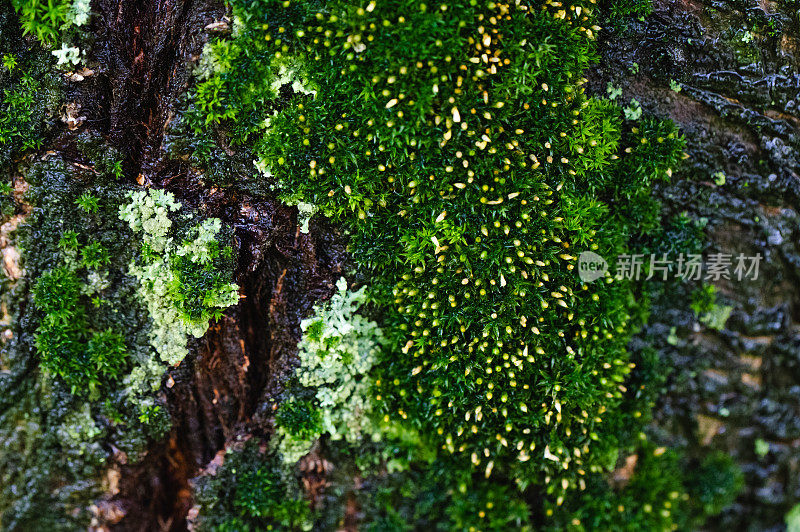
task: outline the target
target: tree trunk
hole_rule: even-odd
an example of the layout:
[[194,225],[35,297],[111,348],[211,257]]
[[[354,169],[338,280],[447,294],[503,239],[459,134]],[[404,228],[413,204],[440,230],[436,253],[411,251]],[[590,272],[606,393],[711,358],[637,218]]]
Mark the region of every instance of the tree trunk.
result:
[[[686,444],[697,457],[714,448],[730,453],[745,471],[745,491],[711,528],[776,529],[800,495],[800,343],[798,324],[800,247],[798,243],[800,54],[796,2],[656,0],[651,16],[627,21],[602,33],[599,60],[588,76],[590,91],[605,96],[609,86],[622,88],[621,103],[636,99],[649,114],[675,121],[687,139],[688,161],[656,192],[669,213],[689,212],[694,219],[708,219],[706,252],[764,256],[758,282],[723,280],[713,283],[732,313],[723,328],[698,327],[686,303],[669,293],[656,300],[650,321],[631,346],[654,340],[672,373],[656,409],[656,427],[669,440]],[[334,295],[336,281],[349,270],[345,239],[336,228],[316,216],[308,233],[301,233],[297,209],[246,186],[222,188],[208,184],[202,172],[180,153],[177,122],[185,110],[193,70],[210,36],[230,24],[224,5],[212,0],[92,1],[92,72],[64,82],[64,104],[75,123],[53,123],[42,146],[15,161],[16,210],[0,234],[8,281],[5,313],[19,312],[21,324],[30,319],[30,279],[22,278],[12,231],[28,217],[26,168],[43,159],[60,159],[79,172],[92,165],[78,146],[91,137],[120,155],[126,184],[170,190],[184,205],[231,227],[240,302],[190,346],[191,356],[169,371],[164,395],[172,425],[168,435],[151,443],[138,462],[111,448],[103,476],[105,493],[74,505],[90,511],[96,526],[124,530],[186,530],[193,511],[193,478],[208,473],[225,450],[251,437],[269,438],[278,397],[296,362],[301,320],[311,314],[314,304]],[[15,377],[2,381],[6,396],[28,401],[44,427],[48,424],[44,401],[32,391],[36,363],[30,348],[24,356],[2,356],[3,371]],[[253,170],[250,154],[221,136],[213,140],[228,151],[223,170],[231,182],[246,182]],[[33,343],[31,335],[13,341],[10,324],[3,349],[23,351]],[[754,451],[759,439],[770,445],[766,457]],[[351,502],[347,524],[355,522],[356,504]],[[28,526],[30,516],[18,521],[18,530]]]

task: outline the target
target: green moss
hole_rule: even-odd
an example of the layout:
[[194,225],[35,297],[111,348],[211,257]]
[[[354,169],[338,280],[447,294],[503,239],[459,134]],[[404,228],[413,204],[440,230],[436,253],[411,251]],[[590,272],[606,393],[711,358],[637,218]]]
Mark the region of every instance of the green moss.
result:
[[513,488],[479,480],[468,490],[459,490],[454,494],[446,512],[450,520],[450,530],[510,530],[529,531],[533,529],[529,523],[529,507]]
[[52,57],[35,44],[23,38],[11,3],[5,2],[0,7],[0,56],[2,60],[0,67],[0,167],[2,176],[6,176],[13,167],[10,163],[18,158],[22,151],[40,148],[48,126],[57,120],[56,111],[60,103],[60,90],[62,82],[50,69]]
[[223,466],[211,477],[202,477],[196,487],[196,499],[201,508],[198,520],[198,530],[219,532],[277,530],[311,530],[312,514],[308,503],[300,497],[296,480],[287,481],[278,473],[277,458],[260,450],[258,445],[251,441],[238,451],[228,450]]
[[193,228],[181,247],[177,248],[171,260],[171,267],[174,274],[174,282],[170,289],[172,297],[179,304],[184,320],[201,323],[221,318],[224,308],[238,302],[238,287],[229,282],[230,274],[225,271],[230,269],[233,257],[231,246],[221,247],[216,239],[221,229],[220,219],[207,219]]
[[611,23],[618,22],[629,17],[645,17],[651,14],[653,10],[652,0],[614,0],[610,4],[607,17]]
[[648,446],[636,455],[635,468],[629,480],[623,480],[624,486],[618,489],[612,488],[606,479],[598,475],[588,477],[586,492],[566,506],[558,507],[552,506],[547,509],[547,514],[550,518],[549,530],[600,530],[619,531],[652,530],[664,531],[682,529],[686,526],[686,511],[688,495],[681,481],[679,456],[673,452]]
[[309,440],[318,437],[322,430],[322,423],[321,414],[317,407],[309,400],[302,401],[290,400],[282,403],[277,412],[275,418],[276,425],[283,428],[290,436],[303,440]]
[[94,269],[98,269],[110,262],[110,257],[108,251],[98,242],[93,242],[85,246],[81,251],[81,263],[87,268]]
[[[584,72],[593,59],[597,22],[609,16],[588,2],[537,5],[458,2],[434,6],[401,0],[361,5],[335,0],[321,4],[291,2],[233,3],[233,39],[208,46],[191,116],[195,130],[220,129],[236,144],[251,146],[256,159],[253,179],[277,188],[288,203],[311,205],[350,234],[350,249],[360,277],[370,282],[364,294],[375,304],[385,345],[365,370],[374,384],[370,409],[383,415],[377,436],[402,425],[418,436],[420,468],[444,464],[456,473],[485,478],[482,486],[467,482],[460,498],[448,496],[453,509],[463,502],[471,515],[492,498],[544,494],[544,505],[556,508],[582,497],[589,477],[602,483],[621,453],[637,446],[664,372],[652,350],[632,360],[627,348],[631,335],[646,320],[648,301],[641,283],[607,276],[591,284],[580,281],[575,266],[579,253],[588,249],[608,258],[678,244],[664,235],[683,234],[679,223],[663,228],[660,205],[651,197],[654,182],[669,178],[682,157],[683,141],[674,124],[648,117],[638,103],[626,108],[583,94]],[[336,376],[352,370],[348,350],[326,337],[329,318],[305,323],[298,380],[309,388],[321,383],[303,381],[311,352],[316,370]],[[645,493],[630,492],[636,516],[665,493],[656,484]],[[484,511],[483,526],[525,526],[520,512],[510,511],[495,518]],[[611,16],[645,15],[651,7],[647,2],[619,4]],[[325,420],[354,375],[335,385],[337,400],[325,405],[315,392]],[[467,526],[454,509],[448,526]],[[283,454],[296,459],[311,442]],[[429,447],[437,453],[431,461],[420,458]]]
[[[35,101],[38,93],[41,89],[40,83],[23,71],[15,82],[3,89],[2,106],[2,113],[0,117],[0,144],[14,144],[17,149],[23,150],[37,148],[41,145],[41,138],[37,135],[38,123],[41,119],[37,112]],[[16,68],[8,70],[11,75],[15,74]]]
[[0,69],[0,84],[3,88],[0,100],[0,162],[7,162],[15,152],[40,148],[42,141],[42,129],[44,109],[42,94],[45,89],[44,83],[36,77],[36,69],[26,63],[18,64],[15,54],[4,54],[4,67]]
[[[93,290],[87,290],[78,273],[85,274],[68,254],[64,264],[44,273],[33,287],[33,302],[44,315],[36,332],[36,345],[41,361],[42,368],[59,375],[74,393],[86,394],[97,399],[101,385],[107,385],[119,379],[127,365],[127,353],[124,337],[110,329],[96,330],[90,320],[90,304],[87,297]],[[109,261],[107,253],[97,241],[83,247],[83,267],[96,269]],[[73,231],[68,237],[70,243],[78,238]],[[98,250],[103,252],[101,261]]]
[[692,467],[680,452],[646,444],[635,452],[621,470],[615,486],[599,474],[588,477],[586,492],[561,507],[554,506],[547,509],[550,530],[598,530],[621,531],[652,530],[696,530],[708,517],[716,515],[733,501],[742,488],[742,473],[728,455],[714,454],[707,456],[698,467]]
[[56,43],[61,35],[62,30],[71,26],[81,26],[89,22],[90,0],[12,0],[11,3],[19,15],[24,34],[30,34],[34,36],[45,45],[52,45]]
[[[387,475],[377,475],[366,478],[364,491],[358,494],[358,503],[363,515],[363,529],[371,532],[425,530],[438,531],[467,530],[533,530],[529,506],[514,487],[486,480],[454,467],[448,460],[433,462],[423,470],[413,468]],[[332,528],[336,524],[330,524],[332,518],[323,515],[317,523],[322,528]],[[327,493],[336,492],[337,485],[328,488]]]
[[98,199],[90,193],[86,192],[79,196],[75,203],[80,208],[87,214],[93,213],[97,213],[98,209]]
[[60,267],[43,275],[37,283],[34,289],[34,301],[40,309],[49,314],[61,314],[68,317],[73,309],[77,306],[80,293],[79,281],[75,273],[66,267]]
[[718,451],[709,455],[701,462],[700,467],[689,476],[689,491],[692,502],[697,508],[702,517],[698,522],[702,523],[706,517],[718,515],[723,509],[732,504],[741,491],[744,484],[744,480],[742,471],[729,455]]
[[716,302],[716,289],[714,285],[704,284],[693,291],[691,296],[692,300],[691,307],[695,314],[699,317],[704,314],[711,311]]
[[54,44],[58,38],[60,26],[66,23],[70,2],[66,0],[44,2],[37,0],[16,0],[11,3],[19,14],[21,23],[25,34],[31,34],[45,44]]
[[695,289],[691,294],[692,300],[691,307],[701,323],[712,329],[721,330],[723,329],[733,310],[733,307],[720,304],[717,299],[717,294],[715,285],[703,284]]

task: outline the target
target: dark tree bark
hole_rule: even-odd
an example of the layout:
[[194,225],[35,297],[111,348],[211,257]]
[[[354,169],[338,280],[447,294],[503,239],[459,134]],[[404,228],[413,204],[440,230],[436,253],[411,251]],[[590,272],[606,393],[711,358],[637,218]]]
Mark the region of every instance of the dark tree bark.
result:
[[[800,187],[798,152],[800,145],[800,60],[799,21],[796,3],[767,1],[675,1],[656,1],[654,13],[643,21],[632,21],[623,29],[605,36],[600,63],[591,75],[592,90],[604,94],[609,83],[623,89],[622,102],[637,99],[647,112],[676,121],[686,137],[689,156],[677,178],[657,191],[670,213],[686,212],[708,220],[706,253],[762,255],[761,272],[757,283],[723,279],[714,283],[724,303],[734,308],[723,330],[693,327],[693,317],[679,310],[682,302],[667,297],[655,306],[646,334],[660,339],[662,357],[674,369],[668,389],[657,410],[658,423],[677,441],[688,441],[695,450],[721,449],[734,455],[746,474],[746,488],[734,506],[708,527],[766,529],[782,526],[783,517],[800,496],[800,341],[797,324],[800,299],[798,230]],[[760,458],[754,450],[758,439],[769,442],[770,453]],[[666,342],[673,326],[683,338],[677,347]],[[725,179],[714,182],[720,171]]]

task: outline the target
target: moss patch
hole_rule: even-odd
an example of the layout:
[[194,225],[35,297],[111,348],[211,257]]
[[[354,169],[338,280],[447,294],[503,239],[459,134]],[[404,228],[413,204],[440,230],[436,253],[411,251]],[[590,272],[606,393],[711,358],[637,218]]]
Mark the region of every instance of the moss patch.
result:
[[[610,259],[644,249],[661,230],[659,205],[651,198],[651,184],[668,177],[681,158],[683,142],[673,125],[583,94],[583,72],[593,59],[600,12],[592,2],[525,4],[462,2],[434,5],[404,1],[358,4],[334,1],[323,5],[275,1],[252,5],[233,1],[234,39],[208,47],[205,72],[194,99],[196,126],[223,128],[234,142],[252,146],[260,179],[276,187],[288,202],[310,205],[342,226],[351,234],[350,250],[378,311],[387,341],[372,376],[384,423],[406,423],[438,451],[438,463],[490,479],[488,493],[507,488],[542,491],[555,506],[586,487],[587,474],[607,472],[615,465],[620,450],[634,447],[651,399],[628,389],[635,380],[626,344],[647,315],[640,284],[608,274],[594,283],[582,282],[575,271],[579,254],[590,250]],[[624,7],[624,15],[647,12],[643,2]]]

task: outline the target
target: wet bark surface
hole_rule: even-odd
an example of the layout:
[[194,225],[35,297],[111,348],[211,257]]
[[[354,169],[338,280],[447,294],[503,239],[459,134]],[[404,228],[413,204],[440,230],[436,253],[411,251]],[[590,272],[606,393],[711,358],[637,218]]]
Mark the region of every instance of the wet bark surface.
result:
[[[783,516],[800,497],[800,305],[798,217],[800,186],[798,158],[800,118],[800,36],[797,6],[794,2],[659,0],[652,15],[606,35],[600,63],[590,77],[592,90],[606,95],[609,84],[622,90],[622,105],[635,98],[647,112],[676,121],[686,138],[688,158],[679,174],[657,191],[669,213],[689,212],[695,219],[706,218],[709,242],[704,254],[762,255],[760,278],[755,281],[724,279],[715,282],[721,303],[734,308],[726,326],[718,331],[699,323],[679,294],[668,295],[655,303],[650,324],[641,336],[654,342],[673,373],[657,410],[657,422],[667,437],[699,453],[716,448],[732,454],[745,471],[745,490],[732,508],[707,526],[713,529],[783,530]],[[758,439],[768,444],[768,452],[756,452]]]

